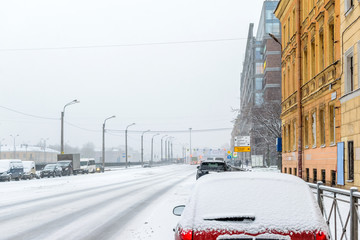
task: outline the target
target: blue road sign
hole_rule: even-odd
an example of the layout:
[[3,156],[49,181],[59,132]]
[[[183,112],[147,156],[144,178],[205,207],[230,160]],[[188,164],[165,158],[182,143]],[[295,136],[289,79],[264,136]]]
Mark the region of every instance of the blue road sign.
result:
[[230,154],[229,156],[228,154],[227,159],[231,159],[232,158]]

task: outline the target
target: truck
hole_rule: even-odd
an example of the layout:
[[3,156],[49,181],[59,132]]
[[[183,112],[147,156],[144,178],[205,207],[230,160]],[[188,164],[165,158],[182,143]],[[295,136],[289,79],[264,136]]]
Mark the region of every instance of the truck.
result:
[[62,175],[69,175],[73,174],[76,175],[81,171],[80,164],[80,154],[58,154],[57,157],[57,162],[62,168]]

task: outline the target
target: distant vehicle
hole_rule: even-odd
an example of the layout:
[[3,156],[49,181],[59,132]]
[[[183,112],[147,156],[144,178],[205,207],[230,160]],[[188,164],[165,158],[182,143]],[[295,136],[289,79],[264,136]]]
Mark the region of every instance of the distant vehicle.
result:
[[60,178],[62,175],[62,167],[57,164],[47,164],[41,172],[40,174],[41,178],[48,177],[48,178],[52,176],[53,177],[59,176]]
[[197,179],[204,175],[208,174],[212,172],[221,172],[230,171],[230,169],[228,165],[227,165],[225,161],[215,160],[209,160],[211,161],[206,160],[208,161],[204,161],[197,167],[198,171],[197,169],[196,179]]
[[10,176],[10,180],[13,179],[17,180],[17,181],[21,179],[23,175],[23,165],[21,160],[19,159],[7,159],[3,160],[0,160],[0,172],[1,172],[3,177],[0,179],[8,180],[8,175]]
[[313,194],[308,186],[302,179],[288,174],[274,173],[229,172],[222,174],[210,174],[199,179],[194,188],[187,206],[181,205],[174,208],[173,213],[181,218],[175,229],[175,240],[254,240],[258,239],[267,240],[273,239],[282,240],[329,240],[329,230],[317,204]]
[[96,172],[101,173],[99,172],[104,172],[104,168],[102,164],[96,164]]
[[85,158],[81,159],[80,160],[80,168],[79,172],[84,173],[82,174],[87,173],[95,173],[96,169],[95,159]]
[[191,160],[190,164],[193,165],[197,165],[199,162],[198,157],[192,157]]
[[9,170],[6,165],[7,164],[4,164],[0,162],[0,181],[9,181],[11,180],[11,176],[8,170]]
[[36,177],[36,173],[35,162],[33,161],[22,161],[24,169],[24,175],[23,173],[22,179],[31,179]]
[[59,154],[57,155],[58,163],[62,168],[63,170],[63,175],[69,175],[73,174],[75,175],[81,171],[80,168],[80,154]]
[[70,160],[64,160],[62,161],[58,161],[57,163],[62,169],[62,176],[69,176],[73,174],[72,161]]
[[151,165],[148,163],[144,163],[143,166],[145,168],[151,168]]

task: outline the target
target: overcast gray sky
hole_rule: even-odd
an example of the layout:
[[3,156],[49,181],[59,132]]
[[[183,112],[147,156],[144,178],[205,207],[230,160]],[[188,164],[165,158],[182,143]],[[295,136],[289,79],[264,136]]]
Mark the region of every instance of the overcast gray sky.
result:
[[[65,143],[80,147],[87,142],[93,142],[97,147],[101,147],[101,129],[104,119],[112,115],[118,116],[107,122],[107,128],[121,130],[133,122],[137,123],[131,130],[171,130],[231,128],[235,114],[230,110],[239,106],[239,83],[249,23],[254,22],[257,27],[263,0],[151,0],[0,0],[0,73],[1,83],[0,106],[10,108],[24,113],[51,118],[59,118],[64,105],[74,99],[78,99],[81,103],[66,107],[65,121],[84,129],[65,124]],[[42,138],[49,138],[48,144],[60,144],[60,120],[43,119],[25,116],[0,107],[0,134],[3,144],[12,144],[11,134],[18,134],[17,143],[36,144]],[[193,147],[219,147],[230,142],[230,130],[217,132],[193,134]],[[107,134],[107,146],[124,145],[123,133]],[[129,144],[134,148],[140,148],[140,134],[129,133]],[[188,134],[168,133],[176,138],[176,144],[188,143]],[[200,42],[196,41],[234,38],[238,40]],[[167,44],[153,44],[135,45],[144,43],[172,43]],[[150,133],[144,141],[149,144]],[[189,41],[193,43],[173,43]]]

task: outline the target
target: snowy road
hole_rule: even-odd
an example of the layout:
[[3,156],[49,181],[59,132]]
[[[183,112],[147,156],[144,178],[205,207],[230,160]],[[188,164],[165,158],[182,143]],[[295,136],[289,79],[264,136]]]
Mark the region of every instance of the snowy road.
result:
[[134,240],[138,239],[151,240],[166,240],[173,239],[172,228],[176,225],[178,218],[172,215],[172,208],[177,205],[186,203],[188,196],[195,181],[195,167],[186,165],[175,165],[153,168],[145,168],[123,169],[102,174],[94,174],[56,178],[4,183],[0,183],[0,239],[114,239]]

